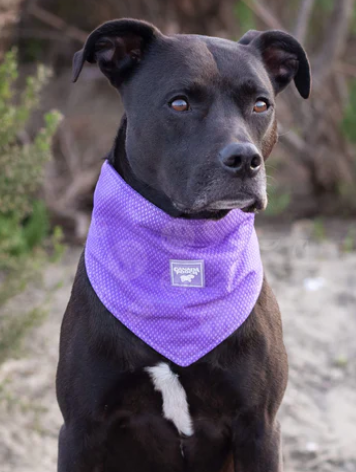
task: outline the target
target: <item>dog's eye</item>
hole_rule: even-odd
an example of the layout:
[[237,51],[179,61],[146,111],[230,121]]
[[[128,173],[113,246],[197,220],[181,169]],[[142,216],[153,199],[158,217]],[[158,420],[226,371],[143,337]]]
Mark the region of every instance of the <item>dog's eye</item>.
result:
[[181,112],[187,111],[189,109],[189,105],[187,101],[185,99],[181,98],[176,98],[178,99],[174,99],[170,104],[171,107],[175,110]]
[[253,111],[257,113],[261,113],[267,111],[267,110],[269,107],[268,103],[264,100],[260,99],[256,101],[254,106]]

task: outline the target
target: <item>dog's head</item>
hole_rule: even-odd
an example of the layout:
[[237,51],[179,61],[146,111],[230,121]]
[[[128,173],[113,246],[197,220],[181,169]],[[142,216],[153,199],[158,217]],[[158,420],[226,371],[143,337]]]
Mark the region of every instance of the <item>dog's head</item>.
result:
[[127,117],[126,151],[129,164],[136,178],[168,197],[174,206],[184,213],[237,209],[252,210],[264,208],[267,204],[265,162],[277,139],[275,111],[275,97],[293,80],[302,98],[308,98],[310,90],[310,70],[307,56],[298,41],[288,34],[280,31],[250,31],[238,42],[218,38],[193,35],[181,35],[165,36],[150,23],[129,19],[121,19],[105,23],[90,34],[83,49],[75,54],[73,64],[73,80],[77,81],[85,61],[96,63],[114,87],[118,89],[122,97]]

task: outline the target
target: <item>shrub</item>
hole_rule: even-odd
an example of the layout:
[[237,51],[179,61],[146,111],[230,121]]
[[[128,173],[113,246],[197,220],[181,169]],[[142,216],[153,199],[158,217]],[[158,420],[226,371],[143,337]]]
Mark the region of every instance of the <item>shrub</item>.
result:
[[47,237],[49,227],[48,218],[44,204],[36,199],[43,177],[44,165],[50,157],[51,140],[60,119],[60,113],[53,111],[45,115],[45,125],[38,133],[32,142],[24,144],[20,142],[19,135],[24,129],[32,112],[38,104],[40,92],[49,77],[49,70],[42,66],[38,67],[37,76],[27,77],[26,86],[17,104],[14,103],[14,84],[18,76],[18,70],[15,49],[6,54],[4,62],[0,66],[0,114],[1,118],[0,139],[0,269],[10,267],[13,258],[30,252]]
[[[44,116],[44,125],[32,140],[23,138],[26,125],[39,102],[40,92],[50,76],[49,70],[43,66],[39,66],[35,75],[27,78],[24,90],[18,98],[15,89],[15,84],[18,78],[17,52],[13,49],[5,55],[5,59],[0,66],[0,115],[1,119],[0,134],[0,298],[0,310],[11,297],[22,291],[28,281],[39,274],[40,267],[48,258],[49,251],[58,252],[58,242],[60,238],[60,230],[56,229],[51,237],[49,236],[50,224],[45,204],[39,197],[44,174],[44,166],[51,156],[51,141],[60,120],[60,114],[56,111],[51,111]],[[36,309],[28,313],[11,314],[11,317],[3,316],[0,320],[0,351],[2,359],[14,341],[13,337],[23,337],[24,329],[14,329],[14,326],[30,327],[38,316],[34,317],[30,313],[38,313]]]

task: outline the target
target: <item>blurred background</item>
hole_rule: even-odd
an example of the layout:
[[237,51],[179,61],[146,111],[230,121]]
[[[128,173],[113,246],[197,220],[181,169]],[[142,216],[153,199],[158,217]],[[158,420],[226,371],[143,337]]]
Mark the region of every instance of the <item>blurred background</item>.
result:
[[327,471],[356,472],[356,71],[356,3],[352,0],[122,0],[0,0],[0,472],[46,472],[56,470],[57,436],[61,422],[54,391],[60,323],[69,295],[77,263],[90,221],[93,193],[103,157],[111,147],[123,111],[119,96],[94,66],[86,65],[78,83],[71,84],[71,62],[73,54],[81,48],[89,32],[106,20],[122,17],[133,17],[151,21],[166,34],[193,33],[225,37],[235,41],[249,29],[281,29],[294,34],[305,47],[310,59],[313,77],[312,97],[302,101],[292,85],[277,100],[280,140],[267,164],[269,203],[267,211],[257,217],[257,226],[266,272],[281,305],[287,348],[290,360],[290,382],[280,415],[283,433],[286,472]]

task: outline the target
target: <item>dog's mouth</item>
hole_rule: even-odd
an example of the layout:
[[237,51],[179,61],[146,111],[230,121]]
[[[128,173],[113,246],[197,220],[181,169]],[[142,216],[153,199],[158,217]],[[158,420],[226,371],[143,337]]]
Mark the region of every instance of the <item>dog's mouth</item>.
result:
[[246,199],[240,200],[221,200],[213,203],[208,206],[207,209],[212,211],[217,210],[217,211],[222,210],[228,210],[239,209],[245,212],[256,212],[264,209],[266,205],[261,199],[251,197]]
[[186,214],[191,214],[205,212],[214,212],[227,211],[235,209],[239,209],[247,213],[255,213],[265,209],[267,205],[267,198],[256,197],[250,196],[244,196],[244,197],[233,199],[226,199],[218,200],[213,202],[197,201],[192,207],[188,207],[182,204],[178,203],[174,203],[174,206],[180,211]]

